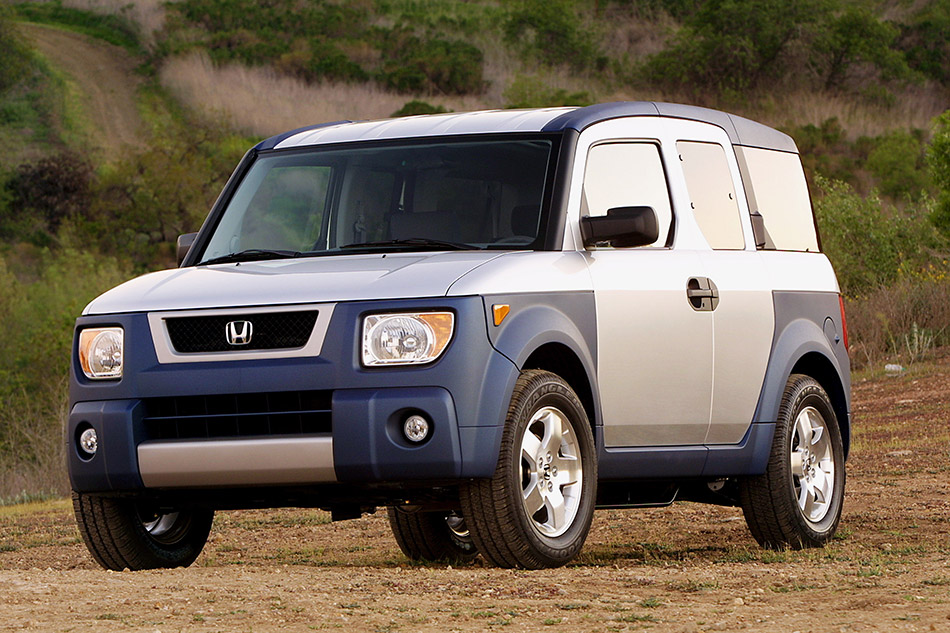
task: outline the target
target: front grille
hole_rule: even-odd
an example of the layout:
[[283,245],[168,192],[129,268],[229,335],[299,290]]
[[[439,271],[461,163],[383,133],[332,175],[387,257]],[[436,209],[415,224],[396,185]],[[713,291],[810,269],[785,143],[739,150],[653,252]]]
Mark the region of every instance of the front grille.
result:
[[[282,312],[181,317],[167,318],[165,322],[174,349],[180,353],[191,353],[298,348],[304,346],[310,338],[318,315],[318,310]],[[250,340],[247,344],[235,345],[228,342],[228,328],[230,323],[246,321],[251,323]],[[236,328],[243,333],[243,326]]]
[[143,400],[145,407],[144,425],[147,439],[154,440],[189,439],[216,439],[266,436],[327,434],[331,432],[331,391],[295,391],[265,393],[152,398]]

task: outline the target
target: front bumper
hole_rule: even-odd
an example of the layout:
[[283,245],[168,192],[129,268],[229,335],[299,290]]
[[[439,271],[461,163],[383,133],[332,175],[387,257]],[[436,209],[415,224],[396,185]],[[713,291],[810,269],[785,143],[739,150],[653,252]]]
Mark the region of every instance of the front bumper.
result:
[[[125,375],[119,382],[90,382],[73,368],[67,438],[71,484],[79,492],[131,492],[143,490],[207,489],[345,484],[353,486],[382,483],[396,485],[492,476],[510,394],[518,374],[517,367],[492,347],[487,336],[486,309],[480,297],[450,299],[349,303],[336,305],[319,357],[166,364],[158,363],[145,314],[80,318],[76,328],[109,323],[122,326],[126,333]],[[457,317],[456,336],[440,360],[428,366],[370,369],[359,366],[358,331],[364,313],[381,310],[453,309]],[[269,418],[261,433],[226,438],[207,430],[235,415],[194,413],[175,420],[175,434],[156,433],[157,422],[169,422],[168,403],[186,408],[232,396],[239,401],[253,398],[278,400],[297,394],[317,394],[329,402],[325,427],[307,428],[305,433],[268,434]],[[433,432],[425,442],[416,445],[401,437],[402,422],[409,413],[421,413],[430,419]],[[79,434],[90,425],[97,430],[100,448],[92,459],[84,459],[75,442]],[[200,422],[207,437],[196,437],[192,425]]]

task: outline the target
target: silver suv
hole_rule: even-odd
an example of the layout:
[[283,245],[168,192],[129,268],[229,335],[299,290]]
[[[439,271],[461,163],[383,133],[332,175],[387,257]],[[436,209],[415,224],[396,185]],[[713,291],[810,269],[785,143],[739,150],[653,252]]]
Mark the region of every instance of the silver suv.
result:
[[181,236],[180,268],[144,275],[90,302],[76,324],[68,431],[70,472],[77,518],[88,549],[103,567],[119,570],[189,565],[199,555],[217,509],[290,506],[325,508],[334,520],[354,518],[385,505],[398,546],[412,559],[465,560],[478,555],[502,567],[541,568],[566,564],[582,549],[595,507],[663,506],[678,499],[742,507],[754,539],[766,547],[817,547],[832,538],[841,514],[850,431],[850,379],[845,319],[835,275],[820,245],[797,148],[786,134],[731,114],[682,105],[623,102],[580,108],[477,112],[319,125],[270,138],[247,152],[198,234]]

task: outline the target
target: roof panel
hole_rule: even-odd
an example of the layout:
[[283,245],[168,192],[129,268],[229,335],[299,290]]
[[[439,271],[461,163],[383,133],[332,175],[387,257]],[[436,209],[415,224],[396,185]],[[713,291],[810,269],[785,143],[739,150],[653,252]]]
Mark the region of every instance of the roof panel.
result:
[[305,128],[274,137],[259,144],[258,149],[286,148],[357,141],[508,132],[559,132],[569,129],[580,131],[598,122],[630,116],[660,116],[705,122],[724,128],[733,144],[794,152],[798,152],[794,142],[789,136],[765,125],[728,113],[701,107],[677,104],[646,102],[614,102],[579,108],[568,107],[525,110],[500,110],[415,116],[366,122],[340,122]]

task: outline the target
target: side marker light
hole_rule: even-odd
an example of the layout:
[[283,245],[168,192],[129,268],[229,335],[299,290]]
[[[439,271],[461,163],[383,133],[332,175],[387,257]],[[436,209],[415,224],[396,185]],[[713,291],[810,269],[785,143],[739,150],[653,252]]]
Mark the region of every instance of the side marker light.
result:
[[501,325],[501,324],[510,312],[510,304],[495,304],[492,307],[494,325],[497,327]]

